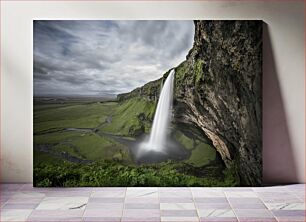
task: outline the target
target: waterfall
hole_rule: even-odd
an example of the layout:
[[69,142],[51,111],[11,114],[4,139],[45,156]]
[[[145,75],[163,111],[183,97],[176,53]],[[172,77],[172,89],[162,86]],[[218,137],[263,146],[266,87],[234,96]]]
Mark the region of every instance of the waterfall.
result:
[[174,77],[175,72],[173,68],[169,74],[164,83],[162,88],[156,110],[150,135],[148,142],[141,145],[142,149],[149,151],[163,152],[166,144],[167,134],[168,127],[171,120],[172,114],[173,87]]

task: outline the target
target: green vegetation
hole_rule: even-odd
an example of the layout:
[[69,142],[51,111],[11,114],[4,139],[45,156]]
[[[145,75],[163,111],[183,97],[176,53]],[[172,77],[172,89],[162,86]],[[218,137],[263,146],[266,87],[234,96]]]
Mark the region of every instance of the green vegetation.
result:
[[38,145],[42,145],[46,144],[53,145],[52,150],[55,151],[60,152],[64,151],[75,157],[83,159],[94,160],[98,160],[118,158],[118,152],[121,156],[120,160],[121,159],[131,163],[131,159],[128,148],[121,144],[102,135],[98,135],[90,132],[85,133],[73,132],[56,132],[58,133],[53,133],[35,136],[34,139],[34,144]]
[[45,144],[55,144],[64,141],[70,141],[76,138],[83,136],[83,133],[82,133],[75,131],[60,131],[58,132],[48,133],[34,136],[34,145]]
[[36,166],[42,164],[49,164],[60,165],[64,163],[64,161],[60,158],[56,157],[46,153],[34,150],[33,154],[34,160],[34,166]]
[[191,150],[191,155],[189,159],[185,161],[187,163],[192,165],[196,167],[199,167],[204,166],[208,164],[216,158],[216,151],[211,145],[204,143],[197,139],[188,137],[180,131],[176,130],[174,135],[177,141],[179,141],[186,149]]
[[235,175],[235,170],[228,169],[224,170],[220,178],[216,178],[208,177],[202,178],[191,175],[188,175],[187,170],[192,166],[182,163],[167,162],[160,164],[138,166],[124,165],[119,162],[113,161],[102,161],[86,165],[76,164],[66,162],[60,165],[44,164],[37,165],[34,169],[34,186],[46,187],[53,186],[62,186],[66,187],[77,186],[236,186],[240,183],[236,174]]
[[103,125],[100,129],[106,132],[111,133],[115,135],[128,136],[137,136],[149,132],[154,115],[156,104],[152,102],[136,97],[125,101],[119,104],[119,105],[112,116],[112,120],[111,124],[107,124]]
[[204,76],[203,67],[204,61],[200,59],[199,59],[195,61],[194,68],[195,84],[196,87],[202,82],[204,81]]
[[80,153],[79,149],[76,147],[69,144],[58,144],[54,146],[52,150],[57,152],[58,153],[62,152],[69,153],[71,155],[80,159],[86,159],[86,157]]
[[182,62],[177,68],[176,66],[175,73],[175,84],[177,88],[181,88],[182,84],[184,84],[184,81],[189,70],[189,67],[186,61],[184,62]]
[[[174,126],[174,139],[191,152],[190,158],[179,162],[170,161],[158,164],[137,165],[134,161],[129,148],[120,141],[134,142],[136,138],[144,133],[149,133],[157,103],[136,97],[119,102],[84,102],[47,103],[35,104],[34,109],[34,178],[36,186],[233,186],[238,185],[239,180],[234,169],[226,169],[222,171],[223,167],[212,164],[216,158],[216,152],[214,148],[194,137],[185,134]],[[74,163],[82,160],[83,164]],[[86,165],[84,161],[89,161]],[[115,139],[119,136],[120,140]]]
[[209,162],[215,160],[216,156],[216,152],[214,148],[207,144],[203,143],[199,141],[196,141],[196,145],[197,144],[193,150],[192,149],[191,157],[187,160],[185,162],[197,167],[200,167],[209,164]]
[[114,155],[115,155],[119,152],[121,152],[123,156],[122,158],[126,159],[128,162],[130,159],[130,157],[128,149],[124,146],[103,136],[94,134],[85,134],[84,137],[80,137],[74,140],[73,143],[75,146],[79,147],[80,151],[80,152],[86,159],[93,160],[112,159]]
[[176,130],[174,135],[177,141],[181,143],[186,149],[190,150],[194,149],[194,141],[193,139],[186,136],[181,132],[177,130]]
[[[47,109],[43,109],[47,105],[36,105],[34,109],[34,133],[45,132],[49,130],[69,128],[90,128],[97,127],[106,120],[107,117],[112,114],[117,104],[113,102],[105,103],[96,102],[94,103],[88,103],[68,105],[66,104],[61,105],[55,104],[49,104]],[[38,107],[43,106],[43,108]]]
[[[110,138],[108,138],[102,134],[98,134],[94,132],[94,128],[102,125],[107,124],[107,120],[118,106],[116,102],[94,102],[96,103],[69,104],[40,104],[34,106],[34,135],[34,146],[48,146],[53,152],[58,153],[65,152],[72,156],[77,158],[97,161],[102,160],[120,159],[127,163],[131,163],[131,157],[128,148]],[[41,162],[40,159],[59,159],[59,158],[36,150],[34,154],[35,158],[35,162]],[[81,130],[69,131],[63,129],[68,128],[81,128]]]

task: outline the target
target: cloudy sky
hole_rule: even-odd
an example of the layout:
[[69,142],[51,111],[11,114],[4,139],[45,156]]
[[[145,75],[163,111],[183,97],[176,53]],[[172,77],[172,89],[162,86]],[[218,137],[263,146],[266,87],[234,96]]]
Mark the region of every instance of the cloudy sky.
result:
[[141,86],[149,81],[160,78],[164,72],[182,62],[192,45],[194,33],[194,26],[192,21],[40,21],[34,21],[34,95],[38,96],[47,95],[66,95],[105,96],[128,92],[137,87]]

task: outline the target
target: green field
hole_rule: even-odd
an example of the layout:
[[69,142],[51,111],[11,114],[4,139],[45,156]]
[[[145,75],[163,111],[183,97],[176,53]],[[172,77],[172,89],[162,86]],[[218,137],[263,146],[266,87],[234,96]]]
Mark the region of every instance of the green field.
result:
[[[76,186],[70,177],[65,178],[68,180],[58,184],[51,177],[50,169],[58,171],[58,167],[65,168],[64,170],[74,164],[78,165],[79,171],[75,171],[74,174],[79,174],[85,170],[94,167],[104,167],[105,173],[111,169],[105,165],[105,161],[112,166],[114,165],[124,170],[128,173],[131,180],[133,180],[133,172],[143,172],[145,176],[149,171],[152,178],[154,177],[154,183],[146,177],[146,182],[136,182],[126,181],[122,184],[131,185],[147,185],[154,184],[158,185],[158,179],[162,174],[151,175],[153,171],[170,171],[175,175],[179,174],[192,176],[195,184],[199,183],[209,185],[208,179],[211,178],[211,184],[222,183],[223,179],[227,177],[227,184],[229,180],[228,172],[221,172],[221,177],[213,178],[212,173],[204,182],[194,181],[198,176],[194,175],[197,170],[202,171],[211,167],[216,158],[216,151],[212,146],[203,142],[196,138],[192,138],[187,136],[178,129],[175,130],[174,137],[185,149],[190,151],[190,156],[186,159],[175,163],[170,161],[166,164],[161,163],[153,165],[140,165],[136,163],[130,149],[128,141],[135,141],[144,134],[148,134],[150,130],[156,106],[156,103],[147,101],[140,98],[134,98],[123,102],[83,101],[70,101],[52,102],[37,100],[34,101],[34,176],[36,185],[41,186]],[[98,182],[80,182],[79,186],[102,185],[100,180],[103,176],[99,175]],[[185,172],[178,172],[179,168],[186,169],[190,169]],[[106,181],[104,177],[105,184],[111,187],[110,181]],[[115,138],[120,138],[128,143],[121,142]],[[178,184],[188,185],[186,181]],[[216,169],[220,171],[220,167],[212,167]],[[164,180],[161,185],[166,185]],[[175,168],[177,172],[172,172]]]

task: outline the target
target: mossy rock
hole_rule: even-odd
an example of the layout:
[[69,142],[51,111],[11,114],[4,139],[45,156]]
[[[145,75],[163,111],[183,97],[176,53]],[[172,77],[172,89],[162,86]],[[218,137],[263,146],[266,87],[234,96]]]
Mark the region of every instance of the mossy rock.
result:
[[137,137],[143,134],[144,132],[145,134],[145,129],[144,125],[132,125],[129,129],[128,134],[131,136]]

